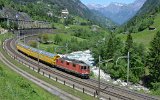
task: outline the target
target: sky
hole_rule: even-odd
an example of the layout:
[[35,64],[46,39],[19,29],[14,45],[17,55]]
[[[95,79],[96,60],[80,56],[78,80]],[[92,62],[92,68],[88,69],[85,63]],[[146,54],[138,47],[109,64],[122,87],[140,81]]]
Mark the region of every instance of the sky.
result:
[[94,4],[92,3],[96,4],[107,5],[111,3],[111,2],[124,3],[126,4],[134,2],[136,0],[81,0],[82,3],[87,4]]

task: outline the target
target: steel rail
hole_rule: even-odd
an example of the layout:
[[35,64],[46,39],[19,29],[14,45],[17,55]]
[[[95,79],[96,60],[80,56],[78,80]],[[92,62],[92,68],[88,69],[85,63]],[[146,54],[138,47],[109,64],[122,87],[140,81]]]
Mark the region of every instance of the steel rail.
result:
[[[86,86],[95,90],[99,89],[98,88],[97,86],[89,84],[86,82],[75,79],[65,76],[60,73],[58,73],[54,71],[54,72],[51,70],[47,68],[41,67],[42,69],[53,73],[58,75],[64,78],[70,79],[70,80],[80,84]],[[144,98],[144,100],[147,100],[145,99],[150,100],[159,100],[157,99],[149,97],[151,96],[146,96],[136,93],[126,90],[119,88],[115,88],[115,86],[111,85],[105,84],[101,82],[101,85],[108,86],[120,91],[122,91],[128,94],[137,96],[141,98]],[[108,90],[105,90],[101,88],[101,92],[105,93],[106,94],[111,95],[118,98],[125,100],[135,100],[131,98],[130,97],[126,97],[123,95],[121,95],[117,93],[112,92]],[[11,39],[9,40],[7,41],[9,42],[6,42],[8,50],[9,50],[14,54],[21,59],[26,60],[24,61],[28,61],[27,58],[25,58],[21,56],[17,53],[16,54],[15,50],[12,49],[14,48],[10,48],[10,44],[7,43],[13,42],[14,38],[13,40]],[[34,63],[30,61],[29,61],[32,65],[36,66],[38,65]],[[12,45],[14,45],[13,43]],[[95,80],[94,82],[96,82]]]

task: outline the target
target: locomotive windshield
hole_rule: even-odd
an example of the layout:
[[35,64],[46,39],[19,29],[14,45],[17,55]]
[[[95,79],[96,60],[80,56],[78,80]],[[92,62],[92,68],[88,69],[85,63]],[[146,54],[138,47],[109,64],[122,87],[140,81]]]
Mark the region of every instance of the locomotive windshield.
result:
[[81,66],[81,69],[86,70],[88,70],[89,67],[85,66]]

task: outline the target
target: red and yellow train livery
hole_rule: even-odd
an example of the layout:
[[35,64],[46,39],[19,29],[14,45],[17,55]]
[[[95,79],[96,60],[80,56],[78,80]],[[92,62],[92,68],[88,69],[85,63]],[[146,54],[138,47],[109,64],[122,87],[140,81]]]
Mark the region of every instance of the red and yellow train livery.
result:
[[57,67],[61,69],[63,69],[67,71],[75,74],[82,77],[83,78],[89,78],[90,71],[90,67],[85,63],[83,61],[73,60],[66,58],[62,58],[58,55],[53,54],[42,50],[39,50],[35,48],[33,48],[29,46],[25,45],[21,43],[18,43],[16,46],[19,51],[24,53],[25,54],[29,56],[37,59],[39,58],[39,60],[49,64],[53,66]]

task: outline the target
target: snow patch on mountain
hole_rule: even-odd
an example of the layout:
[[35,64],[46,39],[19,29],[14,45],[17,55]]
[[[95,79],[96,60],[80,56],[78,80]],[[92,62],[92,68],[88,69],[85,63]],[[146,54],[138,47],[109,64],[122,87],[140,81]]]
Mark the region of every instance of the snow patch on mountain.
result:
[[110,19],[114,22],[121,25],[122,24],[126,22],[136,14],[146,1],[147,0],[135,0],[135,2],[129,4],[125,4],[121,3],[113,2],[108,5],[92,4],[88,4],[87,7],[92,10],[95,10],[99,12],[105,16],[106,17]]
[[93,10],[98,10],[98,9],[107,7],[109,5],[104,5],[92,3],[93,4],[88,4],[87,7]]
[[127,5],[125,4],[115,2],[112,2],[114,3],[110,3],[116,6],[120,6],[121,7]]

